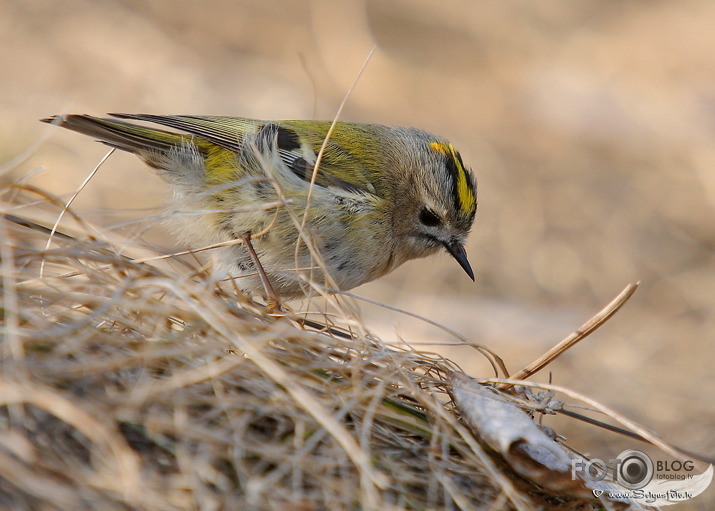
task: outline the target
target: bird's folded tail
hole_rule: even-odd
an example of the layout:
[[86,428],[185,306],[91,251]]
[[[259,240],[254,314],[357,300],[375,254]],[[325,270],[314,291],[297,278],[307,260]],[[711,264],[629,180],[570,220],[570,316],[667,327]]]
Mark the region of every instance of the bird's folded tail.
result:
[[165,152],[190,140],[192,136],[165,131],[160,129],[150,128],[118,120],[99,118],[87,115],[55,115],[44,119],[40,121],[66,128],[95,138],[109,146],[135,154],[153,150],[156,151]]

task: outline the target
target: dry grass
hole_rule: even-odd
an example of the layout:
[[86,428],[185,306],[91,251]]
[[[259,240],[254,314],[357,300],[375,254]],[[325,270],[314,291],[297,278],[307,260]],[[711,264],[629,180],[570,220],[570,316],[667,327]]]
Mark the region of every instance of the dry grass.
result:
[[72,236],[56,235],[47,249],[48,233],[27,226],[34,221],[50,225],[61,209],[60,201],[36,188],[5,184],[3,210],[15,218],[0,221],[2,272],[2,362],[0,430],[0,507],[11,509],[206,509],[480,509],[584,508],[585,503],[550,494],[512,475],[501,462],[487,455],[460,421],[447,391],[447,382],[456,365],[437,355],[389,345],[367,333],[368,327],[339,305],[332,314],[310,317],[292,312],[274,314],[234,290],[230,282],[214,282],[206,269],[177,272],[118,254],[117,242],[131,255],[130,239],[106,241],[87,224],[70,213],[64,227]]
[[[38,187],[4,181],[0,190],[1,351],[3,368],[0,388],[0,505],[12,509],[302,509],[599,509],[600,503],[565,471],[551,473],[512,453],[495,454],[492,439],[496,428],[499,443],[521,442],[521,432],[488,416],[463,422],[464,405],[453,401],[457,389],[469,384],[460,367],[440,355],[416,350],[403,340],[393,346],[373,335],[348,293],[325,298],[301,311],[267,308],[239,291],[240,283],[215,279],[210,267],[182,253],[141,257],[153,251],[133,237],[98,229],[73,211],[67,202]],[[503,359],[485,347],[473,346],[491,362],[497,378],[481,381],[515,395],[502,394],[533,415],[554,414],[553,395],[514,390]],[[607,321],[636,290],[631,285],[599,314],[516,376],[526,379]],[[679,453],[644,429],[585,396],[552,385],[551,389],[591,405],[674,457]],[[507,466],[515,462],[528,468],[514,472]],[[470,417],[479,416],[478,408],[469,408]],[[523,383],[549,390],[549,385]]]

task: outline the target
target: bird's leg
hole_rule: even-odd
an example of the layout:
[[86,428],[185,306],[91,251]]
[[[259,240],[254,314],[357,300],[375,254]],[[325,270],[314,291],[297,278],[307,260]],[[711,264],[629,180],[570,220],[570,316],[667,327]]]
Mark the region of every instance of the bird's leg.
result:
[[270,313],[271,312],[275,312],[281,309],[280,302],[254,249],[251,242],[251,233],[249,231],[242,234],[241,238],[247,249],[254,265],[258,271],[259,277],[266,293],[266,297],[267,301],[266,305]]

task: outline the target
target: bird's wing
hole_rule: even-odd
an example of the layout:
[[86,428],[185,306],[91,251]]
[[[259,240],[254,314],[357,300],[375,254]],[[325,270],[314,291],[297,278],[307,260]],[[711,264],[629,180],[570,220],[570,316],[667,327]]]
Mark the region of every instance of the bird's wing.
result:
[[[111,146],[134,153],[150,150],[166,151],[191,140],[198,142],[206,141],[239,154],[243,151],[253,150],[244,143],[249,136],[261,151],[274,143],[281,159],[288,169],[306,182],[311,182],[317,157],[331,126],[330,121],[285,121],[269,122],[236,117],[210,116],[134,114],[112,113],[118,120],[82,115],[55,116],[42,120],[94,137]],[[331,137],[325,147],[314,183],[319,186],[336,187],[349,191],[375,194],[381,180],[379,170],[383,164],[380,158],[379,145],[380,141],[373,126],[351,123],[337,123]],[[186,134],[176,133],[129,123],[124,120],[145,121],[180,130]],[[198,143],[199,150],[206,150],[206,144]]]

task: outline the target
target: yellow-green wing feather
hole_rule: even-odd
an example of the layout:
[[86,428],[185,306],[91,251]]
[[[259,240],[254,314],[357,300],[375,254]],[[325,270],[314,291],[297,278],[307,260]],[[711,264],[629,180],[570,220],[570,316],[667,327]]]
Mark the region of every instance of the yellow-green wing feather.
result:
[[[280,156],[289,169],[306,181],[311,181],[315,161],[331,126],[331,122],[296,120],[269,122],[236,117],[180,115],[176,116],[112,113],[113,117],[124,120],[106,119],[85,115],[56,116],[42,120],[94,137],[111,146],[134,153],[141,153],[150,150],[164,152],[192,140],[205,157],[218,156],[225,160],[225,154],[212,144],[236,153],[252,149],[243,144],[247,137],[258,137],[264,129],[271,129],[273,134],[278,134],[277,143]],[[324,150],[315,183],[320,186],[332,186],[354,191],[380,194],[381,182],[379,169],[384,165],[380,150],[380,131],[387,129],[383,126],[338,122]],[[180,130],[185,134],[133,124],[125,120],[145,121]]]
[[[181,130],[238,153],[249,149],[242,144],[247,136],[256,136],[264,129],[270,129],[273,135],[278,135],[278,150],[285,164],[303,179],[310,182],[315,160],[330,129],[331,122],[296,120],[269,122],[235,117],[213,116],[168,116],[144,114],[109,114],[119,118],[152,122]],[[325,148],[315,182],[319,186],[336,186],[341,188],[375,193],[374,183],[380,183],[378,171],[381,167],[378,137],[375,132],[376,125],[338,122]]]
[[127,114],[113,113],[109,115],[119,118],[151,122],[184,131],[188,133],[205,139],[213,143],[236,152],[240,152],[242,143],[246,136],[256,134],[261,127],[267,123],[262,121],[233,117],[211,116],[191,116],[187,115],[169,116],[146,114]]
[[[380,150],[380,140],[378,131],[385,128],[381,126],[352,123],[337,122],[325,148],[320,163],[316,183],[323,186],[333,186],[372,193],[378,192],[382,181],[380,170],[384,164]],[[326,121],[282,121],[278,124],[296,132],[304,144],[317,156],[333,123]],[[311,164],[309,171],[311,174],[313,169]]]

